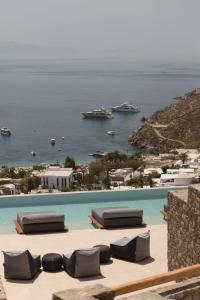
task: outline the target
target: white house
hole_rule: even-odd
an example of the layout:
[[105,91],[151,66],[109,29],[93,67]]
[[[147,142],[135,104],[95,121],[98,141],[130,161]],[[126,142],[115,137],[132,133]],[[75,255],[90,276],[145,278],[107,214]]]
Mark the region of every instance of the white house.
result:
[[121,184],[122,184],[127,181],[131,179],[133,173],[133,169],[131,168],[125,168],[121,169],[114,169],[109,172],[110,177],[111,179],[111,183],[117,182]]
[[160,184],[168,184],[178,186],[186,186],[192,183],[192,182],[195,177],[195,175],[193,174],[187,174],[181,173],[183,174],[161,174],[160,180]]
[[73,169],[71,168],[50,167],[49,167],[48,169],[40,174],[41,180],[41,184],[42,186],[46,186],[51,189],[57,189],[61,190],[63,189],[70,188],[72,185],[74,180],[73,177]]

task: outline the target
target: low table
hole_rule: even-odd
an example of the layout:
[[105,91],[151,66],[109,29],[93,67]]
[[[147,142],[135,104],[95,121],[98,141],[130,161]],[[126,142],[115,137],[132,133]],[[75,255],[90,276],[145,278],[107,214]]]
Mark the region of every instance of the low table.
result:
[[42,258],[42,262],[43,270],[49,272],[57,272],[61,270],[63,263],[63,259],[61,255],[56,253],[46,253]]
[[111,255],[111,251],[109,246],[105,245],[97,245],[93,247],[98,248],[99,248],[100,252],[100,263],[108,263],[110,261]]

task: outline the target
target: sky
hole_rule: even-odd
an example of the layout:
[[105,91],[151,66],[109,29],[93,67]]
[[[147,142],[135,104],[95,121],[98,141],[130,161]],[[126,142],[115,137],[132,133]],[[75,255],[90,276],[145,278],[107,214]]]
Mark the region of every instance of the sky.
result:
[[35,53],[48,51],[54,53],[64,53],[69,56],[73,54],[81,55],[114,56],[125,56],[134,58],[140,61],[200,61],[200,40],[199,36],[200,20],[199,14],[200,10],[200,0],[0,0],[0,54],[14,51],[19,54],[24,51],[31,54]]

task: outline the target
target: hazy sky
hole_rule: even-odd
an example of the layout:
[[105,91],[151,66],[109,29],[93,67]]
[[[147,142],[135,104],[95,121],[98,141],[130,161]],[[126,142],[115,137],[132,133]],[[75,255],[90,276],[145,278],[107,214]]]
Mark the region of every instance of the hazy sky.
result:
[[81,53],[98,53],[105,52],[110,54],[114,53],[131,56],[139,60],[178,61],[200,61],[200,40],[199,36],[200,22],[200,0],[0,0],[0,43],[13,42],[40,46],[72,48]]

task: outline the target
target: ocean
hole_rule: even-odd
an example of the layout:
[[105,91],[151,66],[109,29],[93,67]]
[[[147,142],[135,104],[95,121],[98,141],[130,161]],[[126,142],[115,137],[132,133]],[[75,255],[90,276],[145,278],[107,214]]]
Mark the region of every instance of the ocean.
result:
[[[141,125],[141,117],[147,117],[154,112],[174,101],[174,97],[181,95],[191,89],[200,86],[200,65],[139,64],[130,59],[110,59],[83,59],[23,60],[0,60],[0,127],[5,126],[11,128],[12,133],[11,137],[0,137],[0,165],[24,165],[62,161],[66,155],[74,157],[78,164],[91,160],[88,154],[97,150],[108,151],[120,150],[130,154],[135,149],[128,144],[128,137],[131,132]],[[93,120],[83,119],[80,112],[87,111],[103,106],[108,108],[126,101],[138,106],[141,112],[137,114],[115,114],[113,120]],[[117,134],[113,137],[106,134],[107,130],[115,130]],[[50,138],[56,138],[56,146],[51,146],[49,142]],[[37,157],[31,157],[30,151],[36,151]],[[63,151],[58,151],[59,147]]]

